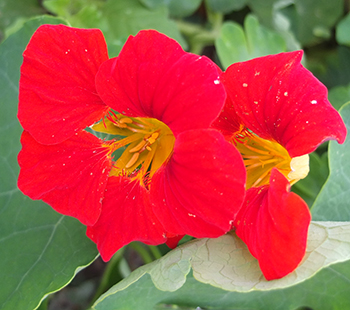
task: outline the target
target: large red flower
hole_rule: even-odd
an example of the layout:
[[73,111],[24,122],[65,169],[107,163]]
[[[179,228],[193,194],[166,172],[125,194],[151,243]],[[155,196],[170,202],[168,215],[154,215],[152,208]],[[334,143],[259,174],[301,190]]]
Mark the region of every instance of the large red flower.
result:
[[258,259],[262,272],[268,280],[282,277],[294,270],[303,258],[306,247],[308,228],[311,218],[307,204],[298,196],[290,191],[290,185],[309,174],[308,154],[316,149],[318,145],[327,140],[336,139],[340,144],[345,140],[346,128],[340,116],[327,100],[327,89],[307,70],[301,65],[302,51],[262,57],[249,61],[231,65],[221,77],[228,95],[225,107],[213,126],[218,129],[235,145],[242,155],[247,172],[247,191],[245,201],[234,222],[234,227],[238,236],[246,243],[251,253]]
[[[100,31],[77,29],[64,26],[45,25],[40,27],[34,34],[25,51],[21,73],[18,117],[25,131],[22,136],[22,149],[17,159],[21,168],[18,183],[19,188],[31,198],[44,200],[59,212],[75,217],[88,226],[87,235],[96,242],[103,259],[107,260],[122,246],[136,239],[151,244],[163,243],[169,237],[186,234],[196,237],[216,237],[228,231],[244,199],[245,185],[245,169],[239,153],[234,146],[226,141],[221,133],[209,127],[223,108],[226,94],[219,77],[221,73],[217,66],[207,58],[184,52],[175,41],[155,31],[142,31],[134,37],[130,37],[117,58],[108,59],[105,41]],[[103,140],[90,133],[91,129],[106,135]]]

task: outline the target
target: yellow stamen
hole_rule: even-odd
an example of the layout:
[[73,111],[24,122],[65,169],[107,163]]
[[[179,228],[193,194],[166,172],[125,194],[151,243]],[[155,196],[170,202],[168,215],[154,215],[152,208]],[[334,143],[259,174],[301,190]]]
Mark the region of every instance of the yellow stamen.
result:
[[130,160],[129,161],[125,166],[126,169],[127,167],[127,169],[131,167],[135,164],[138,159],[140,155],[140,153],[134,153]]
[[120,128],[127,128],[127,124],[121,123],[122,122],[118,122],[114,123],[114,125]]
[[128,151],[131,153],[133,153],[138,151],[142,149],[142,148],[147,142],[144,140],[143,140],[137,144],[137,145]]
[[128,124],[132,124],[133,122],[133,120],[129,118],[125,118],[127,117],[124,118],[120,118],[119,121],[120,123],[124,124],[124,123]]
[[151,144],[153,144],[156,140],[158,138],[159,134],[160,133],[156,132],[152,134],[151,137],[146,140]]

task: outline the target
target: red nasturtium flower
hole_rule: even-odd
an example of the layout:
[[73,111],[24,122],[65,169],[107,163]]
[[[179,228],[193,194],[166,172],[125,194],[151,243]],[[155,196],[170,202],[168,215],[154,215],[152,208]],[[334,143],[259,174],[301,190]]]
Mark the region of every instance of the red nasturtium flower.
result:
[[221,77],[228,95],[226,104],[214,127],[220,130],[240,151],[247,171],[247,192],[242,208],[234,221],[234,227],[237,234],[247,245],[250,251],[258,260],[264,276],[269,280],[283,277],[295,269],[302,259],[305,253],[308,229],[311,218],[307,204],[295,193],[290,192],[291,185],[306,176],[309,170],[308,154],[315,150],[324,141],[335,138],[340,144],[345,140],[346,128],[338,112],[332,107],[327,99],[327,89],[307,70],[301,64],[302,52],[298,51],[263,57],[231,65]]
[[[246,172],[239,152],[216,130],[209,128],[224,106],[226,94],[219,77],[221,73],[217,66],[207,58],[184,52],[175,41],[155,31],[143,31],[128,40],[117,58],[108,59],[106,44],[101,31],[70,28],[62,25],[43,25],[35,32],[25,51],[21,73],[18,117],[24,129],[21,140],[22,148],[17,159],[21,168],[18,183],[19,188],[31,198],[44,200],[60,213],[75,217],[87,226],[87,234],[97,245],[103,259],[107,260],[122,246],[134,240],[138,240],[150,244],[164,243],[167,237],[186,234],[196,237],[217,237],[231,229],[232,221],[244,199]],[[109,134],[105,139],[101,139],[85,130],[90,126],[92,130]]]

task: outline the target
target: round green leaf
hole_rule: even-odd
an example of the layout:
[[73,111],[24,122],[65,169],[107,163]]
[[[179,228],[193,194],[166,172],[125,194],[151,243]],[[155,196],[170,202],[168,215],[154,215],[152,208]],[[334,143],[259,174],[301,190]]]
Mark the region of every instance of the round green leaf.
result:
[[186,17],[192,15],[199,7],[202,1],[203,0],[170,0],[168,4],[169,12],[172,17],[180,18],[182,17]]
[[[181,35],[177,27],[176,23],[168,18],[169,13],[167,8],[163,6],[153,10],[150,10],[141,5],[138,0],[120,0],[116,1],[108,0],[102,10],[102,16],[101,18],[104,24],[101,25],[109,47],[109,52],[112,47],[115,49],[120,49],[129,35],[136,35],[141,29],[155,29],[175,39],[185,48],[187,44]],[[113,52],[109,54],[113,56]],[[106,24],[107,27],[102,26]]]
[[328,96],[329,100],[333,106],[335,108],[338,110],[345,104],[349,102],[350,102],[350,84],[347,86],[336,86],[329,90]]
[[91,263],[97,255],[96,247],[85,235],[85,228],[75,219],[63,216],[57,213],[44,203],[40,201],[33,201],[21,193],[17,187],[17,179],[19,168],[17,164],[17,155],[20,149],[20,136],[22,129],[17,120],[18,87],[20,66],[22,62],[22,53],[34,31],[42,24],[55,24],[64,23],[63,20],[47,16],[34,19],[26,23],[21,30],[11,36],[0,45],[0,138],[0,189],[0,245],[1,249],[0,262],[0,277],[2,281],[0,288],[0,308],[4,310],[11,310],[15,309],[28,310],[34,309],[39,306],[41,300],[48,294],[58,290],[69,283],[79,269]]
[[[281,279],[272,281],[266,281],[261,273],[257,262],[251,255],[242,241],[233,234],[229,234],[215,239],[198,239],[177,248],[159,260],[138,269],[127,278],[120,282],[99,298],[92,307],[96,310],[141,309],[153,309],[156,304],[161,303],[187,306],[214,307],[213,309],[230,309],[235,306],[244,309],[292,309],[291,304],[296,306],[322,304],[327,299],[334,301],[332,294],[341,295],[344,303],[344,297],[348,297],[345,288],[338,289],[340,285],[349,284],[350,274],[349,263],[344,270],[343,265],[336,265],[332,268],[328,268],[307,281],[303,282],[321,269],[332,264],[345,261],[350,259],[350,222],[313,222],[310,227],[307,252],[304,259],[298,268],[291,274]],[[337,269],[346,274],[336,279],[335,274]],[[319,287],[313,288],[314,283],[320,283]],[[322,296],[318,296],[318,291],[322,291]],[[327,276],[327,283],[323,282]],[[243,295],[237,292],[245,292]]]
[[139,2],[143,4],[146,7],[151,9],[155,9],[159,7],[164,6],[170,1],[168,0],[139,0]]
[[[257,15],[264,25],[276,29],[283,30],[287,36],[291,30],[295,37],[302,45],[307,45],[314,44],[322,40],[328,40],[331,36],[331,30],[342,15],[343,9],[343,0],[337,0],[332,1],[326,0],[295,0],[291,1],[275,0],[250,0],[248,4],[252,11]],[[277,28],[277,26],[281,26],[280,21],[283,20],[284,28],[285,29]]]
[[348,13],[338,24],[336,28],[336,39],[339,44],[342,44],[350,46],[350,13]]
[[245,0],[206,0],[206,3],[212,10],[217,12],[221,12],[225,14],[229,13],[233,11],[241,10],[247,3],[249,1]]
[[244,31],[239,24],[232,22],[227,22],[222,26],[220,34],[215,43],[219,58],[224,68],[226,68],[233,63],[244,61],[257,57],[278,53],[286,51],[286,46],[283,38],[279,34],[260,25],[256,17],[252,15],[248,15],[244,22]]
[[306,178],[302,179],[292,186],[292,191],[296,193],[303,198],[303,200],[307,203],[309,207],[311,207],[320,191],[327,178],[329,173],[328,164],[328,156],[327,152],[323,153],[320,157],[316,152],[309,154],[309,161],[310,171]]
[[181,35],[175,22],[169,18],[169,9],[164,5],[155,5],[163,1],[154,1],[155,7],[151,8],[144,5],[147,2],[149,4],[154,2],[152,0],[145,0],[143,4],[138,0],[117,0],[119,1],[110,0],[106,1],[102,0],[91,0],[87,1],[83,0],[70,1],[64,0],[46,0],[44,4],[55,12],[62,14],[67,20],[72,27],[85,28],[97,28],[102,31],[106,40],[108,47],[109,56],[114,57],[118,55],[124,43],[130,35],[136,35],[141,29],[154,29],[167,35],[176,40],[186,49],[187,43]]
[[340,113],[346,125],[348,132],[347,140],[341,145],[334,141],[329,142],[329,165],[330,173],[328,178],[312,207],[312,215],[314,220],[350,221],[350,215],[349,201],[350,193],[350,160],[349,162],[350,154],[350,140],[349,136],[350,128],[350,102],[340,109]]
[[6,0],[2,0],[0,3],[0,42],[3,36],[2,32],[8,27],[18,20],[46,13],[40,5],[40,3],[36,0],[12,0],[10,1]]

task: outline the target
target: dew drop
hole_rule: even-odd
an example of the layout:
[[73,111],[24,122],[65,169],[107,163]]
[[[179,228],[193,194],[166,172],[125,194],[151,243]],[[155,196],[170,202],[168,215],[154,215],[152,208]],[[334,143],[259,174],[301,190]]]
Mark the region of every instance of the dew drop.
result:
[[248,87],[248,84],[247,83],[243,83],[243,87]]
[[288,96],[288,92],[284,92],[284,96],[288,97],[286,96]]
[[317,100],[313,100],[312,99],[311,104],[317,104]]
[[219,83],[220,85],[220,81],[218,80],[214,80],[214,84],[218,85]]

